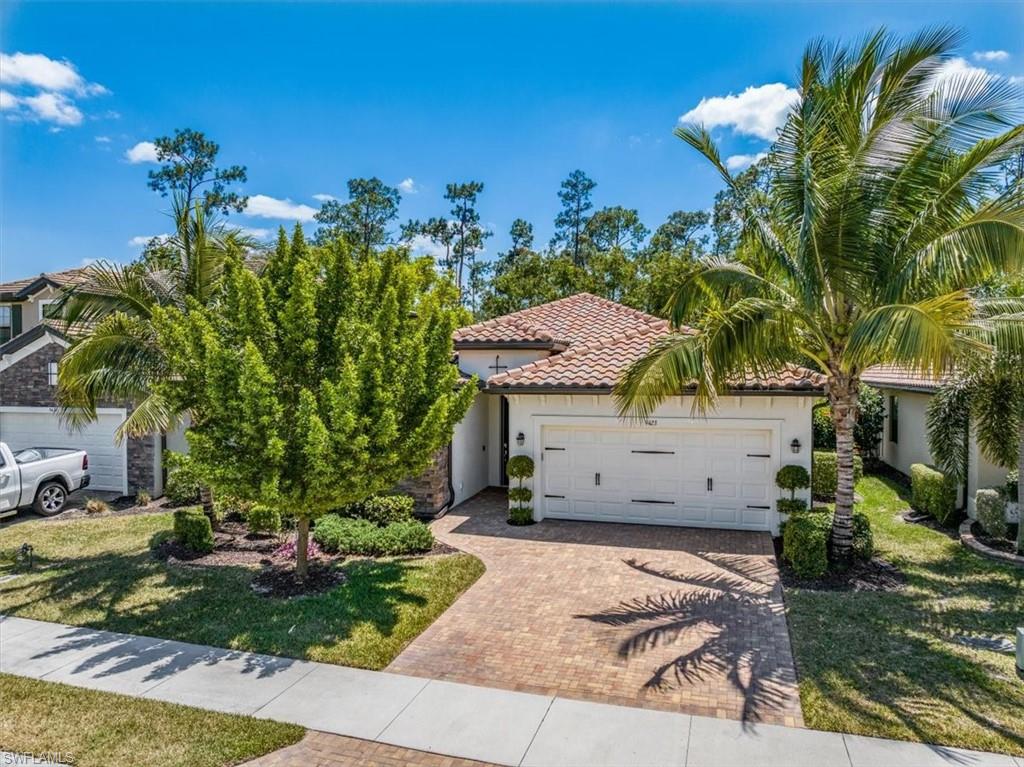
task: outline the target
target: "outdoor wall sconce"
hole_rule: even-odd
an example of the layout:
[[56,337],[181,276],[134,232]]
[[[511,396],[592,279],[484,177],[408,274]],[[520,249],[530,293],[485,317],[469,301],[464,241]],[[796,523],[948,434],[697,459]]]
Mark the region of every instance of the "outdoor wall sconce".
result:
[[525,440],[525,436],[523,432],[519,432],[516,437],[516,444],[520,447],[524,446]]
[[800,439],[794,438],[790,445],[791,449],[794,454],[799,454],[801,447]]

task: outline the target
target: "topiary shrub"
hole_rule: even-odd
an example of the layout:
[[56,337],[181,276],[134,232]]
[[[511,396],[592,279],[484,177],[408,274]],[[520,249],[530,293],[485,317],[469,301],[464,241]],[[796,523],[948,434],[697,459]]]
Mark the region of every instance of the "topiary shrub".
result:
[[164,489],[165,496],[175,505],[183,505],[195,503],[199,500],[200,480],[191,460],[188,455],[171,451],[165,451],[163,460],[167,471],[167,478]]
[[279,533],[282,528],[282,517],[277,507],[265,504],[254,504],[248,510],[245,516],[246,524],[251,531],[257,533]]
[[933,468],[924,464],[913,464],[910,471],[912,495],[911,502],[915,509],[930,515],[944,526],[952,526],[956,521],[957,513],[956,508],[957,488],[952,478]]
[[[812,473],[811,488],[812,494],[815,498],[826,499],[834,498],[837,486],[837,458],[834,452],[815,450],[812,456]],[[859,481],[863,475],[863,462],[860,456],[854,455],[854,482]]]
[[517,506],[510,508],[508,522],[514,525],[525,525],[533,522],[533,508],[525,505],[533,498],[532,490],[523,486],[523,480],[533,476],[535,467],[533,459],[525,454],[509,457],[506,467],[506,472],[510,478],[518,479],[518,486],[509,490],[509,499],[515,502]]
[[1007,535],[1008,529],[1006,518],[1007,499],[1003,493],[995,489],[979,489],[976,493],[975,499],[976,517],[983,530],[990,536],[994,538],[1002,538]]
[[800,489],[804,489],[810,486],[810,475],[805,467],[798,465],[786,465],[777,472],[775,480],[778,487],[784,490],[789,490],[791,494],[790,497],[794,499],[796,490]]
[[190,550],[201,553],[208,553],[213,550],[214,542],[212,527],[209,519],[203,512],[201,507],[191,507],[176,510],[173,515],[173,531],[175,539],[181,544]]
[[791,499],[783,498],[777,500],[777,509],[780,514],[795,514],[807,511],[807,500],[793,498]]
[[854,511],[852,516],[853,550],[855,556],[865,561],[871,560],[874,550],[873,534],[871,528],[870,518],[865,513],[858,511]]
[[783,534],[783,555],[792,567],[795,573],[802,578],[813,579],[822,577],[828,571],[828,541],[831,524],[830,515],[813,513],[794,514],[787,520]]

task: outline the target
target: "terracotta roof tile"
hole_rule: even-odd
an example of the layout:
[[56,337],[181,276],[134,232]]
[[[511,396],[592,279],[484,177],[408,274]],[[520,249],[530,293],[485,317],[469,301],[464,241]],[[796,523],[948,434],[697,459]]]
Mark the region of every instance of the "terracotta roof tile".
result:
[[923,391],[933,391],[939,388],[949,375],[936,376],[913,370],[904,366],[890,365],[877,365],[866,370],[861,377],[862,381],[872,386]]

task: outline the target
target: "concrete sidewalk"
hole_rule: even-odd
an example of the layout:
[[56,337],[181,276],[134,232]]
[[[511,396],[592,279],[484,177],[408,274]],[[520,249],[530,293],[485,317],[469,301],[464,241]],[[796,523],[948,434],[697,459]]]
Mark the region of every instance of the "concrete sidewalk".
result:
[[772,725],[745,725],[736,721],[601,704],[356,669],[48,623],[6,616],[0,618],[0,672],[222,711],[295,723],[312,729],[424,751],[506,765],[614,767],[663,765],[676,767],[783,766],[901,767],[1024,767],[1024,760],[1008,756]]

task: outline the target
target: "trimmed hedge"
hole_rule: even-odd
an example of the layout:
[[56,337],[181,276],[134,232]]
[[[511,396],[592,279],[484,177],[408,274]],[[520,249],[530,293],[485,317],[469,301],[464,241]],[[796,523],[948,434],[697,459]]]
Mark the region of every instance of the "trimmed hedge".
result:
[[[827,499],[834,498],[837,486],[837,458],[835,452],[815,450],[812,456],[812,473],[811,488],[813,497]],[[854,455],[854,479],[855,483],[863,477],[863,462],[860,456]]]
[[316,521],[311,537],[323,548],[328,551],[373,556],[410,554],[429,550],[433,546],[434,538],[428,526],[415,520],[393,522],[381,528],[367,520],[328,514]]
[[828,541],[831,524],[831,515],[816,513],[799,513],[791,516],[786,522],[783,535],[783,556],[790,564],[796,574],[802,578],[813,579],[822,577],[828,571]]
[[278,533],[282,528],[282,517],[277,507],[263,504],[255,504],[250,507],[245,516],[246,523],[251,531],[262,533]]
[[397,494],[372,496],[359,502],[347,505],[336,512],[339,516],[365,520],[382,527],[395,522],[412,521],[415,501],[411,496]]
[[956,507],[957,489],[955,482],[941,472],[924,464],[913,464],[910,469],[912,496],[911,502],[915,509],[930,515],[944,526],[951,526],[955,523],[957,515]]
[[163,457],[164,465],[167,471],[167,478],[164,488],[164,494],[174,505],[183,505],[197,502],[199,500],[200,480],[191,460],[188,455],[166,450]]
[[175,539],[184,546],[194,551],[202,553],[209,553],[213,549],[214,541],[211,523],[200,507],[190,507],[173,511],[173,531]]
[[1006,521],[1006,514],[1007,500],[1003,493],[995,489],[978,489],[975,498],[977,521],[988,535],[994,538],[1002,538],[1006,536],[1008,531],[1008,525]]

